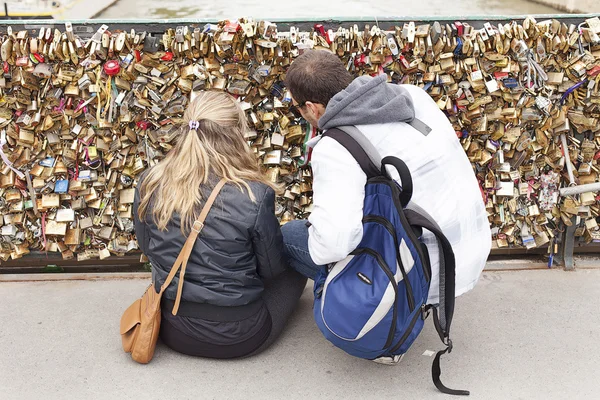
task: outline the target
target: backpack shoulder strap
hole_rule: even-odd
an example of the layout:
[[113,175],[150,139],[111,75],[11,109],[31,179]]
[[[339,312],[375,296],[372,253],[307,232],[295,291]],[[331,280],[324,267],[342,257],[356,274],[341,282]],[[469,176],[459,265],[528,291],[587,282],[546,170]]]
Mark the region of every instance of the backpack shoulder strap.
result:
[[409,170],[405,163],[397,157],[392,156],[388,156],[382,159],[378,151],[368,138],[355,126],[342,126],[327,130],[322,136],[330,137],[337,141],[346,148],[359,164],[366,175],[368,180],[373,177],[382,176],[392,179],[385,167],[389,165],[393,166],[397,171],[400,177],[402,190],[400,196],[403,208],[410,202],[413,191],[412,178]]
[[[367,179],[381,175],[381,158],[374,147],[360,132],[357,128],[353,127],[330,128],[322,135],[325,137],[330,137],[342,145],[354,158],[359,164],[364,173],[367,175]],[[355,129],[360,134],[354,136],[351,128]],[[360,140],[362,136],[365,140]]]
[[439,284],[439,303],[438,307],[433,307],[433,317],[435,327],[443,343],[447,346],[445,350],[438,352],[434,360],[432,367],[432,376],[434,383],[439,390],[444,393],[454,395],[469,395],[469,391],[449,389],[440,380],[441,371],[440,364],[440,359],[443,354],[452,352],[452,342],[449,337],[451,324],[454,312],[455,300],[455,257],[450,243],[437,224],[426,212],[412,203],[409,209],[404,210],[406,216],[410,225],[415,225],[427,229],[435,235],[439,245],[440,249],[439,255],[440,259]]
[[453,250],[448,240],[432,217],[427,214],[424,210],[415,204],[411,204],[408,209],[404,210],[410,225],[415,225],[427,229],[435,235],[440,248],[440,291],[439,295],[440,323],[441,332],[440,337],[444,342],[447,337],[453,315],[455,294],[455,259]]

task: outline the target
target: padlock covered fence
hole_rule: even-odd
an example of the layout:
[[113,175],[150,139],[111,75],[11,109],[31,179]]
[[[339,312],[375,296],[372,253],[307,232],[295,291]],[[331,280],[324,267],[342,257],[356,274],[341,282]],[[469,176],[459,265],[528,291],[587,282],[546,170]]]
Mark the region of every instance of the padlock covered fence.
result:
[[224,90],[238,99],[248,118],[247,140],[271,180],[285,184],[286,190],[278,197],[276,213],[281,223],[310,215],[312,203],[312,175],[304,142],[316,131],[290,110],[291,98],[283,83],[287,67],[306,48],[327,49],[337,54],[354,76],[387,74],[389,82],[415,84],[427,91],[449,118],[478,179],[492,229],[493,250],[496,254],[528,251],[554,254],[567,230],[578,245],[592,245],[600,239],[597,221],[600,210],[596,191],[559,191],[563,188],[598,183],[600,148],[600,18],[593,15],[559,15],[555,16],[517,17],[331,19],[294,21],[240,19],[225,21],[192,20],[154,21],[0,21],[2,72],[0,83],[0,264],[9,265],[20,258],[42,265],[48,257],[88,265],[140,259],[133,226],[132,202],[138,176],[163,158],[173,145],[187,104],[201,90]]

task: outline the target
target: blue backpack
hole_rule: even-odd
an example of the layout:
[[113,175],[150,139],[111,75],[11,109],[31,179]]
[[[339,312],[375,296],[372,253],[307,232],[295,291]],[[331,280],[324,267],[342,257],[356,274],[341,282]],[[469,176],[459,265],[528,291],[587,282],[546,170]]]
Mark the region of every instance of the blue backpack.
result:
[[[345,259],[322,269],[315,279],[314,290],[314,315],[316,323],[325,337],[337,347],[354,356],[389,364],[397,363],[408,350],[422,330],[426,318],[432,309],[435,327],[446,349],[437,353],[432,366],[432,376],[435,386],[446,394],[469,395],[469,391],[449,389],[440,382],[440,357],[453,349],[449,334],[454,309],[455,291],[455,260],[451,245],[435,222],[417,206],[410,203],[412,192],[412,178],[409,170],[403,161],[395,157],[380,158],[375,148],[356,127],[341,127],[325,131],[324,136],[333,138],[345,147],[357,161],[367,176],[363,214],[363,238],[357,248]],[[426,246],[420,239],[424,228],[436,235],[440,250],[440,305],[427,305],[431,276],[431,267]],[[395,167],[400,175],[402,186],[398,185],[389,175],[386,169],[387,165]]]

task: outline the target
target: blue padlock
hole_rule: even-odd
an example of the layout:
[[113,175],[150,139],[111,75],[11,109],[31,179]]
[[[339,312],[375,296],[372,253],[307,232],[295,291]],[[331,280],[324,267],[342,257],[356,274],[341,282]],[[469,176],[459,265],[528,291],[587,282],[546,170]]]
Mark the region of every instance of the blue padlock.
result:
[[56,193],[62,194],[68,192],[69,182],[68,180],[57,180],[55,184],[54,191]]
[[515,78],[507,78],[502,81],[505,87],[511,89],[517,88],[519,85],[518,80]]

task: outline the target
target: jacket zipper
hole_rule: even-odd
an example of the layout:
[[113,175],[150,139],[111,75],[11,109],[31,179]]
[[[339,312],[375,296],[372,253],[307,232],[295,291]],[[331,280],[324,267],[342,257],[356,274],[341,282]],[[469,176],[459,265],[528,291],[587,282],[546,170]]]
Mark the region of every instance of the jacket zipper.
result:
[[[403,335],[400,339],[398,343],[390,350],[391,355],[392,354],[400,348],[404,342],[405,342],[412,331],[418,319],[418,318],[422,316],[422,311],[420,312],[416,312],[408,327]],[[424,306],[424,305],[420,306],[423,310]]]
[[407,290],[407,295],[410,311],[410,312],[414,311],[415,306],[414,295],[410,281],[402,263],[399,252],[399,245],[396,232],[391,222],[380,216],[374,215],[368,215],[363,218],[363,223],[374,222],[379,224],[385,227],[392,236],[394,240],[396,251],[396,257],[398,265],[402,273],[404,281],[405,281]]
[[359,248],[350,254],[358,255],[357,254],[365,253],[370,255],[374,257],[377,261],[379,265],[386,274],[388,278],[392,284],[395,294],[393,306],[393,317],[392,322],[386,343],[384,349],[389,347],[392,343],[395,335],[395,331],[397,322],[397,311],[398,289],[397,284],[392,273],[387,264],[381,255],[375,251],[371,249],[367,248]]

